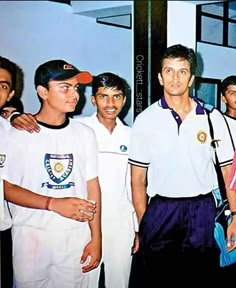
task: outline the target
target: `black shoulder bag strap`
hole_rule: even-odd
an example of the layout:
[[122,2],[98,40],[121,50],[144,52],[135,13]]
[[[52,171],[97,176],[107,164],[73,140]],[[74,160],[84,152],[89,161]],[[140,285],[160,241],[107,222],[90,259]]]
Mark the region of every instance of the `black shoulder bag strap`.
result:
[[218,182],[221,194],[222,199],[227,199],[225,184],[224,178],[222,172],[217,154],[216,149],[217,141],[214,140],[214,132],[212,122],[210,118],[210,111],[206,109],[205,109],[207,116],[209,125],[210,133],[212,141],[211,140],[211,145],[213,148],[215,156],[215,160],[214,165],[216,170]]

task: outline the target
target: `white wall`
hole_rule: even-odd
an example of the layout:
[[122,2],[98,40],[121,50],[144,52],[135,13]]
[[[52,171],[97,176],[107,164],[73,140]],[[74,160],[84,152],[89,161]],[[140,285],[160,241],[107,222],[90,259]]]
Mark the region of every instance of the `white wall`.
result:
[[[88,70],[95,75],[102,72],[109,71],[117,74],[126,79],[132,88],[133,78],[133,59],[132,52],[133,30],[98,24],[94,18],[73,14],[73,9],[70,5],[46,1],[0,1],[0,54],[14,61],[23,69],[25,76],[25,86],[22,99],[25,107],[25,111],[35,113],[39,108],[39,103],[34,89],[33,82],[34,71],[39,64],[50,59],[61,58],[75,64],[78,68]],[[222,47],[200,43],[196,44],[196,5],[197,1],[168,1],[167,30],[167,46],[179,43],[196,49],[203,60],[204,68],[202,77],[221,79],[231,74],[235,74],[235,63],[231,60],[236,58],[236,49]],[[86,94],[87,101],[81,115],[89,115],[95,111],[90,102],[91,89],[87,89]],[[132,126],[132,107],[124,121]],[[130,4],[130,1],[120,1],[122,5]],[[89,5],[91,1],[81,1],[84,8],[85,2]]]
[[195,49],[196,43],[196,32],[195,34],[196,26],[196,6],[192,4],[188,3],[188,1],[168,1],[167,6],[167,46],[169,46],[177,44],[181,44]]
[[230,75],[236,75],[236,67],[235,63],[236,59],[236,49],[218,46],[214,45],[210,45],[203,43],[198,42],[200,43],[197,43],[197,49],[198,53],[200,53],[204,61],[203,69],[201,77],[208,78],[222,79]]
[[[196,4],[209,3],[209,4],[213,1],[168,1],[168,25],[167,29],[168,33],[168,46],[179,43],[195,49],[195,50],[199,55],[203,62],[203,70],[201,75],[197,75],[206,78],[222,79],[231,74],[236,74],[235,62],[236,56],[236,49],[217,46],[218,45],[211,45],[203,43],[196,43],[196,11]],[[214,1],[217,2],[224,2],[222,1]]]
[[[35,113],[39,108],[39,102],[33,84],[34,72],[38,65],[46,61],[53,59],[64,59],[70,62],[82,70],[88,70],[94,75],[107,71],[115,73],[126,79],[129,84],[132,85],[132,30],[124,29],[116,27],[98,24],[96,23],[96,19],[78,15],[73,13],[73,9],[70,5],[46,1],[0,1],[0,55],[8,58],[15,62],[23,69],[25,77],[25,82],[22,100],[24,104],[25,111]],[[95,111],[90,102],[91,89],[87,89],[86,97],[87,102],[83,110],[83,115],[89,115]],[[132,108],[125,119],[128,125],[132,125]],[[87,2],[91,1],[83,1],[83,5]]]

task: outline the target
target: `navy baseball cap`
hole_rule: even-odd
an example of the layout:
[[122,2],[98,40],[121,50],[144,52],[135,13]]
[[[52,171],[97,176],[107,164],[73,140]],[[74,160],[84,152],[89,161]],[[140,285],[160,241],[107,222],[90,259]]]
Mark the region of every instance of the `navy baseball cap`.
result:
[[41,86],[47,85],[49,81],[56,80],[54,81],[66,80],[76,76],[77,74],[77,79],[79,84],[88,84],[92,82],[93,78],[93,77],[89,72],[85,71],[81,71],[71,64],[63,60],[52,60],[42,64],[37,68],[35,72],[34,82],[36,89],[38,85],[43,85]]

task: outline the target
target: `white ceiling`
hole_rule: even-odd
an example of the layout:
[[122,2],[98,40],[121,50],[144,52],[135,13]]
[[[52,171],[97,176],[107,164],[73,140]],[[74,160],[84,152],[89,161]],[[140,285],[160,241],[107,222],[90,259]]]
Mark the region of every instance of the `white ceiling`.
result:
[[[76,14],[82,15],[98,19],[98,23],[101,23],[108,24],[125,28],[131,28],[131,24],[132,20],[131,18],[132,14],[132,5],[122,5],[125,1],[124,2],[120,1],[121,5],[119,6],[107,8],[97,9],[84,11],[82,12],[73,12]],[[112,5],[112,0],[111,2],[111,7]],[[73,6],[73,1],[72,3],[72,8]]]

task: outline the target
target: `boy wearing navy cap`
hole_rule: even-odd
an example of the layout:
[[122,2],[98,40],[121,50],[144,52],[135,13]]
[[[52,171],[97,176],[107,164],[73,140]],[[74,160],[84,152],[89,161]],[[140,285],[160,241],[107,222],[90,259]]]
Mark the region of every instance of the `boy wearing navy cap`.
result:
[[[77,68],[63,60],[53,60],[42,64],[36,69],[34,81],[36,90],[42,106],[35,117],[42,133],[29,134],[25,131],[19,131],[13,128],[10,131],[6,157],[4,177],[4,186],[7,199],[11,201],[11,195],[23,190],[37,193],[46,196],[46,210],[38,209],[37,203],[22,207],[13,203],[9,203],[13,221],[12,233],[14,256],[14,275],[16,287],[26,287],[31,288],[44,287],[88,287],[88,276],[87,272],[95,268],[99,263],[101,255],[101,224],[100,189],[98,180],[97,143],[93,130],[85,125],[67,117],[67,112],[73,112],[79,99],[78,88],[80,84],[89,84],[92,80],[92,75],[88,72],[79,71]],[[76,221],[62,216],[50,210],[54,207],[54,202],[63,197],[78,197],[80,203],[78,212],[75,216]],[[79,210],[87,210],[91,212],[89,216]],[[93,205],[90,200],[96,201]]]

